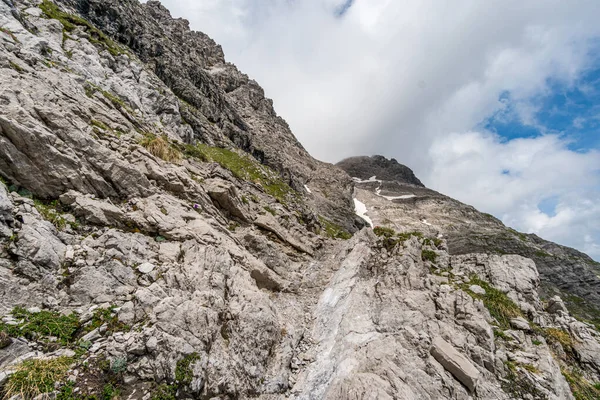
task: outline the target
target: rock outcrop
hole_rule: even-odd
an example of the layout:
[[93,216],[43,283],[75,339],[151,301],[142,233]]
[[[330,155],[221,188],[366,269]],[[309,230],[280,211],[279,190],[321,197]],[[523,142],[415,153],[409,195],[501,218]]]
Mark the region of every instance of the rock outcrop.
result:
[[[118,399],[431,399],[547,399],[594,398],[600,378],[600,335],[592,324],[575,319],[558,296],[546,303],[538,297],[542,286],[553,280],[529,253],[497,254],[482,246],[466,251],[459,232],[507,232],[500,222],[423,187],[407,168],[379,157],[370,158],[369,170],[351,177],[339,168],[311,159],[255,83],[225,61],[220,47],[204,34],[189,31],[186,20],[173,20],[158,2],[80,0],[3,0],[0,4],[0,387],[3,398]],[[356,230],[367,224],[353,212],[353,194],[379,228]],[[553,254],[568,250],[526,235],[530,252],[542,247]],[[593,305],[594,294],[581,295]]]

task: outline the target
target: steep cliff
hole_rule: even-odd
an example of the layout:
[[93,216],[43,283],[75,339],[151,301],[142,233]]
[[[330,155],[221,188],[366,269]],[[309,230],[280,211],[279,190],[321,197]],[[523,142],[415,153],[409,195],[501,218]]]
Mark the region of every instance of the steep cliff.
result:
[[[256,83],[225,62],[220,47],[204,34],[189,31],[186,20],[173,20],[159,2],[63,0],[3,0],[0,4],[0,366],[0,389],[4,398],[120,399],[423,399],[596,398],[600,392],[600,335],[593,325],[573,318],[559,297],[540,300],[540,283],[555,282],[521,250],[505,254],[482,245],[477,232],[506,233],[499,221],[424,188],[409,168],[379,156],[354,180],[341,169],[315,160],[302,148]],[[557,257],[568,250],[527,235],[523,241],[534,251],[541,248]],[[357,230],[369,223],[355,214],[354,203],[381,228]],[[581,304],[594,306],[594,296],[582,293]]]

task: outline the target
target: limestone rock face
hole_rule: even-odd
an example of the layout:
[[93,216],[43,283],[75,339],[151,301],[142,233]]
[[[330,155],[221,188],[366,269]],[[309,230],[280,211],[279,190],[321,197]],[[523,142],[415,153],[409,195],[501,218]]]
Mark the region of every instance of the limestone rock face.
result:
[[[592,391],[600,378],[600,336],[592,323],[575,319],[559,296],[544,303],[539,295],[554,278],[529,254],[543,248],[562,261],[571,252],[526,235],[526,252],[494,252],[460,242],[463,233],[479,244],[476,232],[507,233],[501,223],[423,187],[409,169],[379,156],[370,158],[369,168],[353,178],[338,168],[315,160],[301,147],[257,84],[224,60],[220,47],[204,34],[190,31],[185,20],[174,20],[158,2],[80,0],[3,0],[0,4],[0,360],[0,397],[18,368],[58,358],[72,363],[43,396],[69,398],[71,392],[100,399],[112,385],[126,399],[512,399],[572,399],[569,381]],[[354,213],[352,193],[363,203],[375,224],[395,229],[387,237],[372,229]],[[586,258],[579,258],[581,270],[566,272],[566,290],[588,272]],[[590,277],[583,290],[596,284]]]
[[472,392],[475,390],[478,378],[479,378],[479,371],[461,354],[451,345],[440,337],[435,337],[432,343],[431,353],[436,360],[441,364]]

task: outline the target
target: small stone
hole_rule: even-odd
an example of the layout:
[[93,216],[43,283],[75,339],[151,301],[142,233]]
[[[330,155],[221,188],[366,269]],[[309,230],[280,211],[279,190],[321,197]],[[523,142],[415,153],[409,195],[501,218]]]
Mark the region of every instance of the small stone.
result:
[[531,331],[531,329],[530,325],[528,321],[522,317],[518,317],[510,320],[510,323],[513,328],[516,329],[524,331]]
[[142,263],[142,264],[138,266],[138,271],[143,274],[148,274],[154,270],[155,268],[155,266],[153,264],[149,263]]
[[470,285],[469,288],[470,291],[476,294],[481,295],[485,295],[486,293],[485,289],[478,285]]
[[31,307],[27,309],[28,312],[34,314],[42,312],[40,311],[42,310],[38,307]]

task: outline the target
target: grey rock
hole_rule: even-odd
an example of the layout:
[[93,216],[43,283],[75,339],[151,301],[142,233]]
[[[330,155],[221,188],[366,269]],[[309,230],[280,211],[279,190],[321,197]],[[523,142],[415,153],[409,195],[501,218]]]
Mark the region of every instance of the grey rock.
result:
[[440,337],[437,337],[433,339],[431,351],[432,356],[472,392],[475,391],[480,373],[467,358],[466,358],[451,345]]
[[476,294],[483,295],[487,294],[486,293],[485,289],[478,285],[470,285],[469,288],[469,290]]
[[510,320],[510,323],[513,328],[524,331],[531,331],[531,327],[529,323],[525,318],[521,317],[517,317]]

